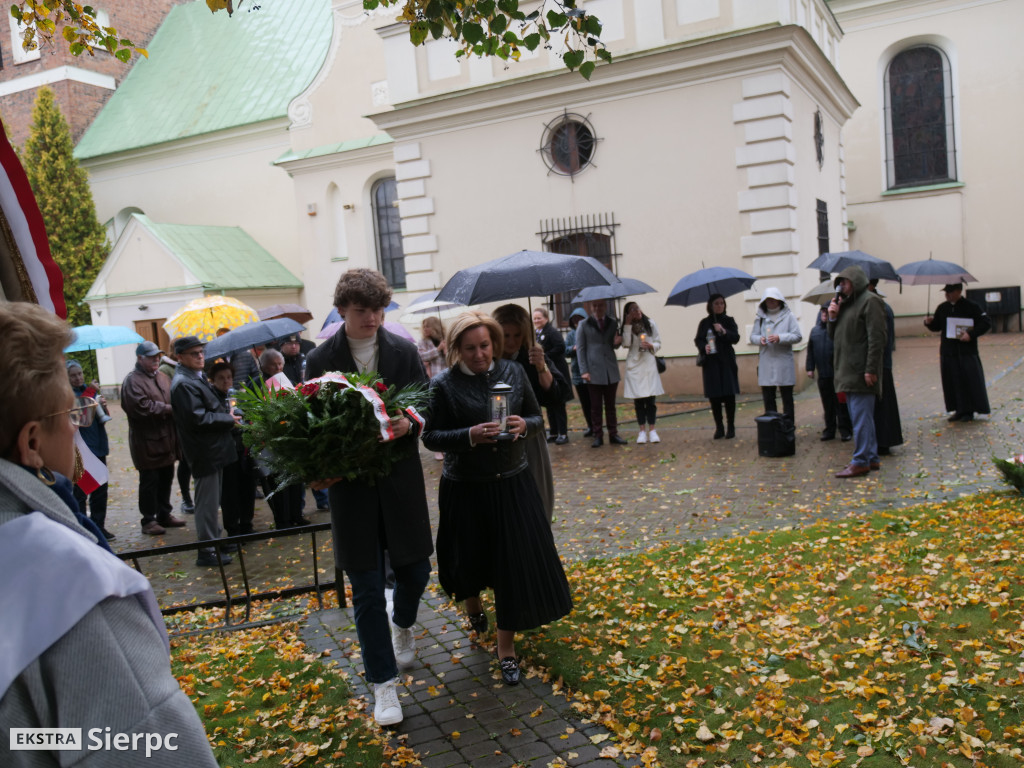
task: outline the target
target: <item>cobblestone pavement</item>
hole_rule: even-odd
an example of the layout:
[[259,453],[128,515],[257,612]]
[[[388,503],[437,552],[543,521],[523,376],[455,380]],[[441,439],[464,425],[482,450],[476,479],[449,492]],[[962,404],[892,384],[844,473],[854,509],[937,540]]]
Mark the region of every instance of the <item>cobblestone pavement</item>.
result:
[[[964,424],[946,422],[938,373],[937,338],[900,338],[893,361],[905,443],[882,461],[881,471],[846,481],[832,476],[849,462],[853,443],[819,442],[821,408],[814,383],[797,396],[797,452],[792,458],[759,458],[754,418],[763,411],[758,395],[743,395],[737,413],[737,439],[712,441],[713,423],[703,401],[695,398],[667,398],[659,407],[661,444],[593,448],[574,430],[568,446],[550,446],[558,499],[553,528],[561,554],[569,560],[611,555],[657,545],[807,523],[864,511],[942,500],[1001,486],[990,456],[1021,452],[1024,432],[1024,334],[989,334],[981,339],[981,353],[989,385],[992,414]],[[492,650],[471,643],[451,605],[429,591],[420,610],[419,663],[406,677],[402,698],[406,720],[394,730],[395,739],[419,752],[426,766],[472,765],[479,766],[546,765],[558,755],[571,765],[606,766],[628,763],[602,758],[589,738],[596,731],[575,719],[566,701],[533,670],[518,690],[501,686]],[[140,534],[135,506],[135,475],[128,458],[123,418],[115,407],[115,421],[110,423],[112,482],[108,527],[118,535],[116,550],[190,541],[190,528],[173,530],[157,540]],[[350,610],[334,609],[311,616],[305,634],[308,643],[340,661],[356,691],[365,693]],[[217,572],[197,573],[191,563],[178,563],[188,574],[190,588],[219,589]],[[422,452],[434,523],[439,465],[427,451]],[[623,436],[635,436],[631,406],[621,405]],[[269,528],[270,513],[260,501],[257,528]],[[581,427],[578,409],[571,411],[570,426]],[[309,515],[317,522],[327,519],[325,512]],[[520,642],[520,651],[529,656],[528,643]]]

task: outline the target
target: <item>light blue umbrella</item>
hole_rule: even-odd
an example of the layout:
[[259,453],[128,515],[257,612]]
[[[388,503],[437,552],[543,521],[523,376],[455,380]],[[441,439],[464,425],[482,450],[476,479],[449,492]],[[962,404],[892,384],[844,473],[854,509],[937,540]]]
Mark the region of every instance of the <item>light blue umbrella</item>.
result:
[[83,325],[72,329],[74,336],[74,341],[63,351],[67,353],[99,349],[128,344],[137,344],[144,341],[143,337],[128,327],[120,326],[109,326]]
[[711,267],[701,269],[685,276],[674,286],[666,301],[666,305],[692,306],[706,303],[714,293],[727,297],[749,289],[757,279],[742,270],[728,267]]

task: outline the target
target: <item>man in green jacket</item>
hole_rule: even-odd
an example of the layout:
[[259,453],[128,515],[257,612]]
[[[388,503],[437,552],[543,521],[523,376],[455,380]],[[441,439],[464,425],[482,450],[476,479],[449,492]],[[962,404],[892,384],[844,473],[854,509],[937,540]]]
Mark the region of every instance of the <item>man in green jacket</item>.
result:
[[858,477],[880,468],[874,420],[875,399],[882,394],[883,360],[887,337],[885,313],[881,299],[868,290],[868,279],[861,267],[853,266],[841,272],[834,282],[838,293],[828,307],[829,332],[834,341],[835,390],[845,394],[853,426],[854,452],[852,462],[835,475],[840,478]]

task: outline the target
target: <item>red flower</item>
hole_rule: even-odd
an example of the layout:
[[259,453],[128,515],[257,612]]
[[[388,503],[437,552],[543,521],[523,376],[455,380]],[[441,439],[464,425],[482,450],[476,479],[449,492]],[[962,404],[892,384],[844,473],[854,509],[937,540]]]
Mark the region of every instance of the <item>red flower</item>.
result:
[[308,397],[313,397],[320,391],[320,384],[316,382],[311,382],[302,385],[300,388],[302,394]]
[[381,381],[376,381],[373,386],[378,392],[382,394],[387,391],[387,386]]

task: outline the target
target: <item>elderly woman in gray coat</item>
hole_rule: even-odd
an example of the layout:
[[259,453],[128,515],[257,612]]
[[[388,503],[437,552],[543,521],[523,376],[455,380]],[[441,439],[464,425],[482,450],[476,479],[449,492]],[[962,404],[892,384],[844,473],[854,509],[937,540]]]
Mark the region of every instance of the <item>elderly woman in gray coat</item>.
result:
[[783,411],[792,421],[795,416],[793,394],[796,378],[793,350],[793,345],[802,341],[802,334],[796,319],[788,307],[780,291],[774,287],[768,287],[758,307],[749,342],[759,346],[758,383],[761,388],[765,412],[777,411],[775,391],[777,386],[781,392]]

